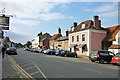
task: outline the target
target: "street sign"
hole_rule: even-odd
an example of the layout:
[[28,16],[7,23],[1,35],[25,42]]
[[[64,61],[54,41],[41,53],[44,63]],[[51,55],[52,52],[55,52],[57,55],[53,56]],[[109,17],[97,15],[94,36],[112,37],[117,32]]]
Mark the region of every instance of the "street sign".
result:
[[0,25],[5,26],[9,26],[9,17],[7,17],[4,15],[2,16],[0,16]]
[[9,27],[2,27],[3,30],[9,30]]

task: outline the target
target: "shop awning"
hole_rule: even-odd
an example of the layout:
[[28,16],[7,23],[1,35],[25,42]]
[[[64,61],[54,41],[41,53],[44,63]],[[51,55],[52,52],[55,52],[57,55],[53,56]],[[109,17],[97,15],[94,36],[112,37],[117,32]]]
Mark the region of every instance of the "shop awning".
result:
[[74,45],[70,45],[69,48],[73,48],[73,47],[78,45],[75,44]]

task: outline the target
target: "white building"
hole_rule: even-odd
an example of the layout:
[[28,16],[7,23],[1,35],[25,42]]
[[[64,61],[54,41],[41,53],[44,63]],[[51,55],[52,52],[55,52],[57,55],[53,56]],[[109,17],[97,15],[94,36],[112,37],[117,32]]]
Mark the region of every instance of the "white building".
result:
[[39,46],[39,36],[35,37],[32,41],[32,48],[38,48]]
[[120,25],[116,26],[115,26],[107,28],[109,30],[109,34],[107,36],[108,41],[110,41],[112,45],[107,49],[110,51],[111,51],[116,54],[116,53],[120,53]]

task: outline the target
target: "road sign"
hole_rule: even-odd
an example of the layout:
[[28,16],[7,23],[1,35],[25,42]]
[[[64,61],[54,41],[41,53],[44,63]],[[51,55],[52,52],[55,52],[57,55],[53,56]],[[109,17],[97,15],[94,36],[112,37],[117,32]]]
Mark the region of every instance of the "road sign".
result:
[[7,17],[4,15],[2,16],[0,16],[0,25],[5,26],[9,26],[9,17]]
[[3,30],[9,30],[9,27],[2,27]]

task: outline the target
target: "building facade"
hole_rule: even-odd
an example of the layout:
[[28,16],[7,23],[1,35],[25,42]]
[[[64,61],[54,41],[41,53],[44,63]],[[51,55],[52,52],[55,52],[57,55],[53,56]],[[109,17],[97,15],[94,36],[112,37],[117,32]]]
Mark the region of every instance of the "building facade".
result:
[[58,30],[58,33],[53,35],[50,39],[49,41],[50,45],[50,49],[55,49],[57,45],[57,41],[56,43],[55,40],[62,36],[60,27]]
[[72,24],[74,25],[71,27],[71,30],[69,36],[69,50],[73,52],[76,52],[79,57],[81,55],[88,56],[91,54],[91,51],[96,50],[101,50],[102,48],[102,42],[105,37],[107,33],[107,31],[103,28],[101,26],[101,21],[100,21],[98,16],[94,16],[94,21],[90,20],[85,21],[81,23],[80,23],[78,26],[76,22]]

